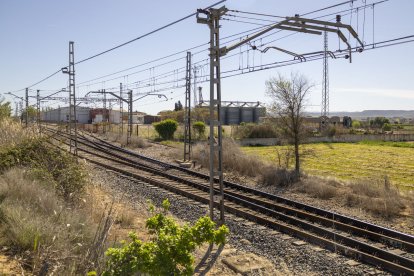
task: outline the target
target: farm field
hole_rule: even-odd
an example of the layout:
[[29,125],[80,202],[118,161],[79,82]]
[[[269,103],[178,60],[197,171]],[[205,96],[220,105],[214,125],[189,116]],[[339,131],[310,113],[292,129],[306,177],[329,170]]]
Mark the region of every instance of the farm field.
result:
[[[409,142],[403,143],[370,142],[353,144],[349,143],[329,143],[307,144],[303,146],[303,150],[309,151],[312,153],[302,158],[302,168],[305,173],[312,175],[333,177],[338,179],[347,181],[370,180],[379,180],[384,178],[384,176],[389,176],[390,182],[403,188],[414,189],[414,144]],[[283,150],[283,146],[273,146],[269,147],[242,147],[246,153],[260,156],[267,160],[276,162],[277,156],[276,152],[278,148]]]

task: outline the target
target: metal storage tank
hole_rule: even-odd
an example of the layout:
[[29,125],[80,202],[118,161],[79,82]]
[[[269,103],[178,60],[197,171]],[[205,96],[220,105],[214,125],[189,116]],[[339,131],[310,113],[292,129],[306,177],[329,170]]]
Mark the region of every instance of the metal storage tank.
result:
[[240,107],[234,106],[227,106],[226,119],[226,123],[229,125],[238,125],[240,122]]
[[258,106],[254,108],[253,116],[253,120],[255,123],[259,123],[259,118],[261,117],[265,117],[266,115],[266,108],[261,106]]
[[241,107],[240,112],[241,110],[241,122],[249,123],[253,122],[254,107]]
[[227,124],[226,117],[227,110],[227,106],[221,106],[220,111],[220,120],[222,125],[226,125]]

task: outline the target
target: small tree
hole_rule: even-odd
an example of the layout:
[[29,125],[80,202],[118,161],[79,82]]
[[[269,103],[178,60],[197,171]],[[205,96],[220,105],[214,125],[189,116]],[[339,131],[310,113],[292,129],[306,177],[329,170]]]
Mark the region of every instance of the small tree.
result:
[[10,102],[4,102],[4,98],[0,98],[0,121],[3,120],[3,119],[11,116],[11,109]]
[[199,139],[204,136],[206,127],[205,123],[200,121],[196,121],[198,122],[194,122],[193,126],[192,126]]
[[290,80],[286,79],[280,75],[266,81],[266,95],[272,99],[270,110],[276,116],[283,134],[287,137],[294,146],[295,156],[295,169],[296,177],[300,178],[300,159],[299,146],[304,140],[306,132],[303,125],[303,114],[305,106],[306,97],[312,87],[307,79],[302,75],[296,74],[292,74]]
[[[152,236],[149,241],[145,242],[140,241],[135,233],[130,233],[129,236],[132,241],[121,248],[109,248],[106,253],[108,257],[107,268],[103,275],[193,275],[194,269],[194,257],[192,254],[196,248],[206,242],[218,244],[224,244],[229,231],[228,227],[223,225],[216,229],[216,224],[208,217],[202,217],[192,226],[188,225],[180,226],[173,218],[166,215],[170,204],[168,200],[164,200],[163,205],[164,211],[157,213],[147,220],[146,227]],[[152,205],[149,210],[154,213],[154,208]]]
[[173,138],[174,134],[177,129],[178,125],[177,121],[171,119],[167,119],[160,122],[156,123],[153,124],[155,129],[159,135],[162,139],[169,140]]

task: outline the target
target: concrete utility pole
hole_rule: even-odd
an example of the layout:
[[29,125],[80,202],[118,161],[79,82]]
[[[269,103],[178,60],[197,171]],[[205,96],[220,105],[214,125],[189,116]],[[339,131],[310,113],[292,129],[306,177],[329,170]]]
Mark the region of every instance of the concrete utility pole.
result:
[[184,119],[184,125],[185,129],[184,130],[184,162],[187,161],[191,160],[191,52],[187,52],[186,65],[186,89],[185,96]]
[[106,133],[107,116],[107,105],[105,89],[102,90],[103,94],[103,112],[102,116],[103,126],[103,133]]
[[[197,23],[205,24],[209,26],[210,32],[210,120],[210,134],[209,138],[210,150],[210,216],[213,220],[214,213],[213,208],[219,201],[220,211],[220,223],[224,223],[224,205],[222,161],[222,135],[220,118],[221,94],[220,65],[220,57],[237,48],[275,29],[306,33],[310,34],[321,35],[323,31],[336,33],[347,46],[349,54],[345,57],[352,61],[352,47],[340,29],[346,29],[358,42],[361,46],[358,52],[362,52],[364,45],[353,28],[349,25],[342,24],[338,19],[336,23],[318,20],[302,18],[297,15],[293,17],[286,17],[286,19],[276,23],[232,45],[220,48],[219,43],[220,17],[224,15],[229,10],[224,6],[218,9],[211,8],[206,10],[200,9],[197,10]],[[216,197],[214,186],[215,180],[215,176],[219,176],[219,188],[220,194]],[[217,125],[217,141],[215,141],[214,134],[214,129]],[[287,52],[291,52],[275,47],[270,47]],[[216,154],[218,157],[217,164],[215,161]],[[252,46],[253,50],[257,48]]]

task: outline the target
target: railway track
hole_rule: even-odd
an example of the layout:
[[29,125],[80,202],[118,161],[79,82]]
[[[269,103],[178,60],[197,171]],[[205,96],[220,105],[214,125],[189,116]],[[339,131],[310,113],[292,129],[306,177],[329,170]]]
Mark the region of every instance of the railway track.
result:
[[[287,234],[304,240],[330,250],[375,266],[395,274],[404,275],[414,275],[414,236],[403,233],[315,207],[230,182],[225,181],[224,197],[225,201],[225,211]],[[79,157],[97,165],[124,175],[128,176],[206,204],[209,202],[209,187],[208,176],[200,173],[152,159],[113,145],[95,136],[88,134],[79,134],[78,139],[78,153]],[[67,144],[68,135],[47,127],[47,131],[54,134],[54,138],[60,140]]]

